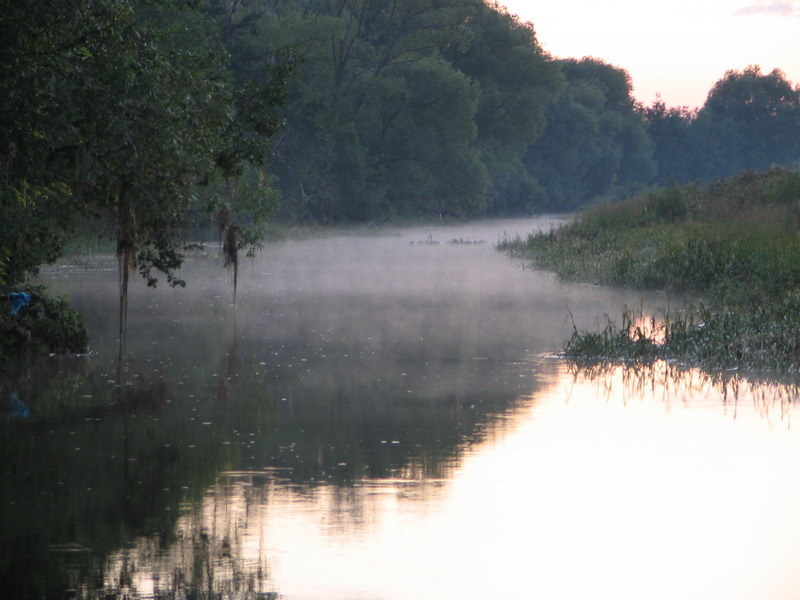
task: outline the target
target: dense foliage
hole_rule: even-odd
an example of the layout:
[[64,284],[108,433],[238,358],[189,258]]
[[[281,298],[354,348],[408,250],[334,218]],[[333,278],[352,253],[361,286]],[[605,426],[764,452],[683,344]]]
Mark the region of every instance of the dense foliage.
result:
[[285,0],[280,2],[245,0],[70,0],[29,4],[9,3],[0,16],[3,58],[0,68],[1,222],[16,224],[0,230],[0,277],[12,284],[58,256],[76,223],[97,218],[110,228],[123,263],[138,267],[152,281],[159,270],[174,284],[182,256],[177,234],[190,216],[218,214],[235,247],[254,246],[260,232],[240,225],[263,222],[277,205],[279,220],[322,222],[375,221],[404,216],[473,216],[569,210],[595,200],[628,195],[658,182],[708,180],[746,169],[793,164],[800,156],[800,92],[778,71],[764,75],[755,67],[728,73],[713,87],[702,109],[669,108],[659,101],[647,108],[634,103],[628,73],[594,58],[555,60],[540,49],[532,23],[524,23],[497,4],[476,0]]
[[286,124],[275,144],[270,170],[282,197],[278,215],[282,220],[326,222],[378,221],[400,216],[475,216],[571,210],[599,199],[618,199],[669,181],[708,181],[747,169],[794,164],[800,157],[800,115],[797,110],[800,93],[779,70],[765,75],[756,67],[728,72],[711,90],[702,109],[668,108],[660,101],[647,108],[634,102],[628,72],[594,58],[554,59],[541,50],[532,23],[524,23],[497,4],[480,0],[348,0],[330,1],[288,0],[278,3],[238,4],[229,21],[239,37],[233,56],[250,56],[253,49],[290,47],[304,61],[281,114]]
[[626,71],[593,58],[556,60],[540,49],[533,26],[485,0],[50,0],[31,4],[3,1],[0,20],[0,293],[15,288],[42,264],[56,260],[76,231],[101,231],[115,243],[121,272],[121,312],[124,316],[128,274],[137,268],[152,286],[160,276],[179,286],[185,232],[194,223],[217,224],[221,231],[226,264],[236,269],[239,249],[257,249],[266,219],[308,223],[377,222],[394,218],[468,217],[569,210],[599,199],[616,199],[667,181],[708,181],[746,169],[795,164],[800,156],[800,93],[779,70],[764,75],[757,67],[725,73],[699,110],[636,105]]
[[578,356],[668,357],[714,366],[800,370],[800,243],[796,234],[800,218],[800,172],[776,168],[765,172],[750,171],[705,185],[672,186],[619,204],[600,207],[584,214],[572,224],[552,232],[509,243],[509,247],[534,257],[540,265],[553,269],[564,278],[607,284],[687,292],[701,301],[701,308],[664,316],[660,321],[662,343],[654,343],[635,329],[642,324],[626,314],[621,328],[613,325],[600,332],[576,332],[567,349]]
[[627,73],[595,59],[588,58],[580,61],[571,59],[559,61],[565,84],[563,91],[548,110],[546,132],[542,139],[531,145],[524,159],[529,172],[546,190],[548,208],[561,211],[573,209],[597,198],[633,190],[651,181],[655,171],[653,159],[653,145],[647,134],[644,123],[631,96],[631,83]]
[[291,0],[261,14],[258,20],[249,21],[253,42],[294,47],[304,58],[292,96],[282,111],[286,124],[276,145],[272,167],[283,197],[282,218],[322,222],[375,220],[408,215],[478,216],[515,200],[530,210],[537,189],[520,164],[521,155],[543,130],[545,106],[559,85],[558,71],[538,47],[532,27],[480,0],[407,0],[403,1],[345,0],[336,3]]
[[11,313],[12,305],[7,297],[0,297],[0,359],[7,357],[23,357],[28,355],[53,353],[57,354],[82,353],[87,352],[88,342],[88,334],[83,321],[83,316],[69,306],[64,298],[53,299],[46,296],[42,286],[27,286],[23,289],[32,297],[30,303],[16,313]]
[[764,75],[758,67],[752,66],[740,71],[728,71],[711,89],[704,105],[698,110],[693,111],[686,108],[667,108],[661,101],[641,110],[651,138],[655,144],[655,158],[657,166],[657,181],[662,184],[728,177],[748,169],[765,170],[775,165],[796,166],[800,160],[800,86],[793,86],[778,69]]
[[[0,18],[0,193],[0,293],[14,290],[42,264],[56,260],[75,230],[107,229],[116,245],[121,277],[120,325],[123,329],[129,272],[136,269],[154,286],[160,271],[173,286],[183,284],[176,272],[182,261],[180,231],[194,215],[219,212],[229,215],[241,208],[250,209],[250,218],[262,216],[273,195],[251,171],[263,165],[270,137],[280,123],[272,108],[282,100],[292,61],[260,55],[260,70],[244,82],[234,78],[212,1],[205,4],[176,0],[61,0],[22,4],[4,1]],[[228,216],[225,224],[230,234],[230,253],[254,240]],[[244,177],[251,183],[243,203],[233,191]],[[41,295],[25,314],[54,303]],[[61,351],[59,344],[49,344],[50,351]],[[48,340],[30,339],[33,347]]]
[[137,267],[154,284],[154,271],[163,271],[171,283],[179,283],[174,274],[181,261],[176,232],[193,209],[198,208],[197,185],[240,175],[247,164],[260,164],[267,152],[266,140],[278,123],[269,112],[283,83],[280,67],[240,85],[233,80],[217,22],[192,2],[133,0],[62,0],[23,4],[5,2],[0,18],[0,144],[1,246],[6,254],[5,283],[11,286],[57,256],[76,222],[89,219],[111,225],[122,264]]

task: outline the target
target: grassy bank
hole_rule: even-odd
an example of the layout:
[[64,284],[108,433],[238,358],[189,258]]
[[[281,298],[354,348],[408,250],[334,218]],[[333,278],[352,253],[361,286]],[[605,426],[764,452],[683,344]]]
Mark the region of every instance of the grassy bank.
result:
[[645,330],[634,314],[623,315],[621,323],[596,332],[576,331],[566,345],[565,353],[579,358],[668,359],[705,367],[800,371],[800,172],[776,169],[763,173],[749,172],[705,186],[675,186],[618,204],[602,206],[578,216],[574,222],[551,232],[503,242],[502,248],[532,259],[539,266],[553,270],[564,279],[619,286],[685,292],[700,299],[697,307],[667,314]]

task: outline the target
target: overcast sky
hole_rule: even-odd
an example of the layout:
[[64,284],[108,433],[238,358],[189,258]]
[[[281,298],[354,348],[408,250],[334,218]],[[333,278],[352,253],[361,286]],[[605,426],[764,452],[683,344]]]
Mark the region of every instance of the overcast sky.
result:
[[795,85],[800,84],[800,0],[672,0],[662,3],[637,0],[500,0],[511,12],[533,23],[539,42],[546,51],[558,58],[593,56],[628,70],[632,78],[635,97],[646,105],[652,104],[658,92],[668,106],[702,106],[710,87],[730,69],[741,70],[752,64],[760,66],[765,73],[779,67]]

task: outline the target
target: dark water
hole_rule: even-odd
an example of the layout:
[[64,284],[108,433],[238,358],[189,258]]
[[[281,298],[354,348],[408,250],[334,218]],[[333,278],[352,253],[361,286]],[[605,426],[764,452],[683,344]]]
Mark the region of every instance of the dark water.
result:
[[189,598],[262,599],[575,598],[787,599],[800,597],[800,495],[794,465],[800,451],[792,420],[795,392],[791,384],[751,384],[732,373],[710,377],[669,367],[578,371],[553,356],[574,327],[595,327],[630,304],[653,314],[675,299],[559,283],[549,274],[530,270],[492,248],[499,237],[550,225],[546,219],[395,231],[268,244],[256,262],[243,264],[235,307],[229,280],[215,251],[193,258],[184,269],[187,289],[136,287],[131,294],[126,358],[117,370],[116,273],[110,259],[62,266],[45,274],[47,282],[86,314],[95,353],[91,358],[55,358],[17,369],[3,382],[0,569],[5,598]]

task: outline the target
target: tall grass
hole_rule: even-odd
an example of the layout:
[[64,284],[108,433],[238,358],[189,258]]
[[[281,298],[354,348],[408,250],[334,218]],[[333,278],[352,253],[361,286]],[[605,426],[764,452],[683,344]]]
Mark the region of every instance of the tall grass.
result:
[[506,243],[506,249],[531,258],[540,266],[554,270],[561,278],[618,286],[688,292],[703,302],[700,306],[687,313],[664,315],[664,334],[658,342],[641,338],[631,326],[635,320],[631,314],[624,314],[620,325],[610,323],[605,330],[596,332],[575,332],[566,345],[566,353],[579,357],[666,358],[713,367],[782,370],[800,370],[800,172],[774,169],[764,173],[749,172],[705,186],[673,186],[618,204],[599,207],[580,215],[575,221],[557,230]]

